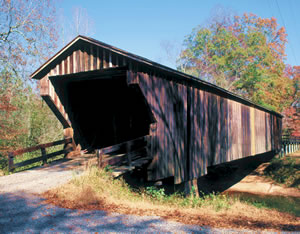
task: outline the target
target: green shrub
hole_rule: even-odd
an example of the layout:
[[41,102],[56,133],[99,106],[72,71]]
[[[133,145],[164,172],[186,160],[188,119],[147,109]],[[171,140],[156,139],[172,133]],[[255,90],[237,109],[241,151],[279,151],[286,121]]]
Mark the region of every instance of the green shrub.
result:
[[264,174],[279,183],[284,184],[289,187],[295,187],[300,189],[300,184],[299,186],[300,178],[300,165],[295,159],[288,157],[284,157],[286,158],[274,158],[271,162],[269,166],[264,170]]
[[0,155],[0,176],[8,173],[8,159],[5,155],[1,154]]
[[159,200],[157,201],[161,201],[166,197],[165,190],[162,188],[159,189],[153,186],[149,186],[151,187],[146,187],[146,194],[153,198]]

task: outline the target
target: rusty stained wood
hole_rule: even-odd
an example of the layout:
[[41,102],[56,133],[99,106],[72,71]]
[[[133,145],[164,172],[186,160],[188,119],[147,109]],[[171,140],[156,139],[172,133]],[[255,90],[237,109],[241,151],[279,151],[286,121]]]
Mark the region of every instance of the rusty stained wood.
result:
[[139,73],[139,84],[141,89],[151,108],[157,122],[156,125],[156,130],[152,134],[152,152],[154,159],[150,168],[153,170],[152,179],[157,179],[175,176],[175,181],[179,183],[184,180],[186,171],[186,146],[187,136],[185,131],[186,127],[187,113],[187,108],[186,97],[187,93],[184,85],[171,82],[161,78],[143,73]]
[[[272,137],[275,133],[272,129],[278,128],[276,117],[257,109],[243,104],[233,100],[227,99],[205,90],[198,88],[192,87],[153,75],[127,70],[127,82],[129,85],[138,84],[153,113],[157,122],[153,124],[150,133],[153,137],[151,139],[151,152],[153,160],[149,168],[149,178],[155,180],[161,179],[173,176],[175,183],[180,183],[186,180],[196,178],[207,173],[207,167],[213,165],[269,151],[275,148],[275,144],[278,144],[278,138]],[[99,58],[99,65],[109,66],[109,61],[113,67],[119,64],[114,56],[108,61]],[[131,68],[134,69],[136,65],[129,60],[123,60],[123,63],[129,63]],[[105,58],[110,57],[104,50],[100,53]],[[273,147],[269,149],[268,142],[272,143]],[[272,117],[268,121],[268,114]],[[93,53],[87,57],[91,58]]]
[[[171,81],[143,73],[139,73],[139,78],[137,82],[133,72],[130,72],[131,82],[134,81],[138,83],[152,110],[157,121],[156,125],[156,129],[152,134],[156,140],[152,142],[152,154],[155,156],[151,166],[153,173],[151,178],[154,180],[165,178],[173,175],[175,183],[196,178],[207,173],[207,167],[210,166],[270,151],[274,148],[269,148],[269,142],[274,141],[273,145],[278,142],[278,137],[270,137],[276,133],[270,128],[278,129],[277,123],[269,121],[269,115],[276,119],[276,117],[257,109],[194,87],[190,87]],[[173,154],[173,158],[169,156]]]
[[51,83],[48,78],[49,75],[53,76],[57,75],[61,75],[77,73],[82,72],[89,71],[111,67],[115,67],[120,64],[122,66],[127,64],[126,59],[110,51],[88,44],[80,44],[77,49],[67,54],[58,61],[56,65],[50,69],[48,74],[40,80],[40,92],[41,96],[50,96],[46,99],[52,100],[58,111],[57,115],[61,115],[60,120],[63,119],[64,124],[69,121],[65,109],[57,95]]
[[127,80],[128,84],[138,84],[156,119],[157,123],[151,125],[151,149],[153,160],[149,168],[152,172],[150,177],[154,180],[174,176],[176,183],[191,178],[196,178],[206,173],[208,166],[278,149],[281,139],[275,134],[280,134],[281,130],[280,117],[252,106],[241,103],[235,98],[227,98],[199,85],[193,86],[189,83],[185,83],[180,80],[173,79],[169,76],[163,77],[161,73],[157,72],[129,57],[124,56],[107,49],[90,44],[80,43],[75,50],[69,53],[58,62],[41,81],[41,95],[49,95],[48,99],[52,101],[63,117],[67,118],[64,108],[55,93],[51,83],[48,79],[48,75],[71,74],[86,71],[121,66],[128,66]]

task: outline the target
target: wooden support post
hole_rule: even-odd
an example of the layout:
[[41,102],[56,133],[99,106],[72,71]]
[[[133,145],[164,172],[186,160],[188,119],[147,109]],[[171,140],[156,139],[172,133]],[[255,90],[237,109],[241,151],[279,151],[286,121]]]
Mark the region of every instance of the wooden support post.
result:
[[146,138],[146,155],[147,153],[146,157],[152,157],[151,152],[152,152],[151,149],[151,136],[150,136]]
[[126,148],[127,152],[127,159],[128,165],[131,169],[131,142],[129,142],[131,141],[127,142]]
[[47,164],[47,160],[46,149],[45,148],[41,148],[42,157],[43,165]]
[[14,164],[13,160],[14,158],[14,154],[11,152],[9,152],[8,155],[8,168],[9,172],[13,171],[14,169]]
[[69,154],[72,155],[71,151],[76,151],[80,152],[80,147],[77,151],[76,146],[76,145],[74,141],[73,135],[74,133],[73,134],[73,129],[71,128],[65,128],[63,131],[64,136],[65,140],[67,138],[71,138],[72,140],[72,142],[70,143],[68,143],[64,145],[64,149],[66,149],[65,157],[67,157]]
[[191,179],[193,180],[185,181],[184,181],[182,185],[183,185],[183,191],[185,195],[186,196],[199,197],[199,190],[198,186],[197,179]]
[[97,162],[98,168],[102,168],[102,161],[103,155],[103,151],[98,149],[97,151],[96,149]]
[[99,161],[100,154],[99,150],[96,150],[97,164],[98,168],[100,168],[100,159]]

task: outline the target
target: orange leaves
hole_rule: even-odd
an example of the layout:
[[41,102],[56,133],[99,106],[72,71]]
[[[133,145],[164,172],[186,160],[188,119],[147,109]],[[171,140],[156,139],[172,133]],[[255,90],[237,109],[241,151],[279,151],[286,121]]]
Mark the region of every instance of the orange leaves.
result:
[[286,39],[287,36],[286,31],[284,27],[281,27],[277,32],[277,36],[279,36],[279,39],[282,41],[287,42],[287,37]]
[[284,73],[285,45],[287,41],[287,35],[284,27],[279,27],[275,18],[262,18],[250,13],[246,13],[241,16],[235,16],[230,19],[221,19],[217,22],[213,21],[208,27],[199,27],[186,39],[185,43],[186,47],[181,55],[180,61],[187,65],[185,71],[197,75],[202,78],[212,81],[216,84],[240,93],[258,103],[278,111],[282,110],[291,100],[290,98],[293,91],[293,86],[290,81]]
[[[0,27],[0,43],[1,47],[0,60],[0,69],[4,68],[18,73],[27,70],[30,72],[34,66],[38,66],[38,64],[27,67],[27,61],[32,61],[34,56],[35,57],[41,56],[38,60],[52,53],[52,49],[55,45],[57,36],[57,28],[55,24],[53,10],[55,7],[53,0],[44,1],[36,0],[19,0],[9,1],[3,1],[0,10],[0,17],[1,22]],[[42,43],[46,42],[47,46],[41,48]],[[27,73],[25,79],[29,78]],[[38,51],[38,54],[33,52]],[[43,61],[39,61],[40,64]]]
[[[295,101],[292,106],[290,106],[283,111],[282,113],[284,116],[283,123],[283,127],[287,132],[293,136],[300,136],[300,114],[299,110],[297,111],[296,105],[297,101]],[[298,101],[299,103],[299,100]]]

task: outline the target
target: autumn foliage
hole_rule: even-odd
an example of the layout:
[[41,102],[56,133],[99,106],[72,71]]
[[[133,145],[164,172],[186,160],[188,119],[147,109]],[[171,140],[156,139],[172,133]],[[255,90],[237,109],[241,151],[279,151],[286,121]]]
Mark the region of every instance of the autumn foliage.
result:
[[287,41],[287,35],[284,27],[280,27],[274,17],[270,18],[262,18],[250,13],[242,16],[226,17],[220,19],[214,20],[206,27],[196,27],[191,34],[186,37],[183,50],[178,61],[178,69],[185,72],[206,80],[249,99],[254,102],[267,108],[280,112],[287,106],[293,102],[293,97],[294,91],[293,81],[286,72],[284,61],[285,57],[285,48]]
[[[55,17],[55,8],[54,1],[50,0],[41,1],[37,0],[0,0],[0,102],[0,162],[2,153],[15,148],[24,147],[38,143],[42,136],[48,135],[51,139],[51,125],[48,130],[44,129],[45,123],[54,123],[49,111],[42,104],[35,89],[36,85],[33,81],[29,80],[29,74],[50,56],[53,51],[56,47],[56,38],[57,40]],[[36,132],[35,138],[31,135]],[[35,130],[33,126],[39,128]]]
[[[17,128],[11,126],[9,123],[11,119],[11,116],[12,112],[16,110],[16,107],[11,104],[11,93],[10,91],[6,91],[5,94],[0,95],[0,134],[2,141],[5,140],[9,140],[13,138],[18,132]],[[0,145],[0,152],[8,148]]]
[[294,102],[283,111],[282,113],[284,117],[283,122],[283,127],[285,131],[285,134],[300,137],[300,85],[300,66],[296,66],[292,67],[290,65],[287,69],[287,73],[291,79],[292,79],[295,92],[294,91],[293,98]]
[[291,106],[284,111],[283,114],[285,117],[283,121],[283,126],[286,131],[285,133],[289,135],[294,136],[300,137],[300,110],[296,108],[293,106]]

